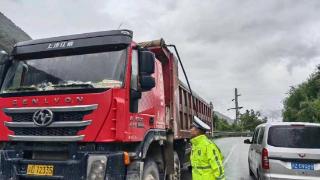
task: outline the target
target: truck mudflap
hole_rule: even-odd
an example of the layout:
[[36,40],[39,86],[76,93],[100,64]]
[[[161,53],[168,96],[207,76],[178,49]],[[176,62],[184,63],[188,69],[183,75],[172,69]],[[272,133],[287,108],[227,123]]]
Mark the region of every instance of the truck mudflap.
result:
[[[78,153],[71,158],[73,159],[63,160],[42,160],[26,159],[19,154],[19,152],[14,150],[2,150],[0,153],[0,180],[32,180],[36,179],[43,180],[92,180],[126,180],[126,167],[123,162],[123,152],[100,153],[86,152]],[[136,173],[133,172],[135,168],[133,168],[132,174],[134,179]],[[40,170],[36,170],[34,169],[40,168]],[[102,168],[98,167],[102,165]]]
[[133,161],[127,168],[126,176],[126,180],[140,180],[142,179],[144,163],[143,161],[135,160],[137,161]]

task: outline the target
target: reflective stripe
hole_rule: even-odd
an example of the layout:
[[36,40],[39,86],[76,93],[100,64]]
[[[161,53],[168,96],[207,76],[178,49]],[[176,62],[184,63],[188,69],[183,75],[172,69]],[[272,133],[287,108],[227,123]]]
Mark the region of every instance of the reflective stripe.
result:
[[210,143],[214,145],[217,150],[218,148],[219,153],[222,154],[220,148],[212,141],[214,140],[209,140]]
[[219,176],[222,176],[223,174],[220,162],[217,155],[216,156],[216,152],[213,148],[213,153],[215,157],[216,162],[218,165],[219,172]]
[[192,168],[197,169],[211,169],[211,168],[210,164],[209,166],[195,166],[197,167],[193,166],[192,167]]
[[221,153],[222,155],[220,148],[216,145],[217,144],[210,140],[208,141],[212,144],[218,149],[220,155]]

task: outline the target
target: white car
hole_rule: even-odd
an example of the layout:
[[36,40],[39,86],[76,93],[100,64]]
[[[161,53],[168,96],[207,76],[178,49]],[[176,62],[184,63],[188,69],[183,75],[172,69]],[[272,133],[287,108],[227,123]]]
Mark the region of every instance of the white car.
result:
[[251,144],[249,150],[249,155],[248,159],[250,175],[262,180],[320,180],[320,124],[312,123],[288,122],[282,122],[280,123],[267,123],[259,125],[255,129],[252,140],[246,139],[243,143]]

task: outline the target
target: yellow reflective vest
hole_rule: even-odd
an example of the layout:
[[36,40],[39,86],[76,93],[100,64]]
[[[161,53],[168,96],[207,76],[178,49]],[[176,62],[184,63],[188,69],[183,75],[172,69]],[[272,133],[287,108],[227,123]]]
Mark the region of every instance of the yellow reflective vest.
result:
[[218,147],[210,140],[204,135],[201,135],[191,139],[192,149],[191,155],[192,175],[192,180],[225,180],[223,162],[223,156]]

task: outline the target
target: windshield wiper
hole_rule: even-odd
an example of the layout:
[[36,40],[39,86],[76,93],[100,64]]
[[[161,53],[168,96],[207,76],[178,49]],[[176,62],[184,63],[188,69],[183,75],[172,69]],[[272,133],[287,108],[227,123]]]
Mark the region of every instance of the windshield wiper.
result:
[[39,90],[39,88],[35,87],[18,87],[16,88],[11,88],[6,90],[9,91],[18,91],[33,90]]
[[91,84],[85,83],[82,84],[78,83],[74,83],[70,84],[62,84],[52,85],[52,87],[57,88],[57,87],[59,88],[63,87],[61,88],[68,87],[78,87],[82,88],[80,87],[89,88],[93,88],[95,87]]

